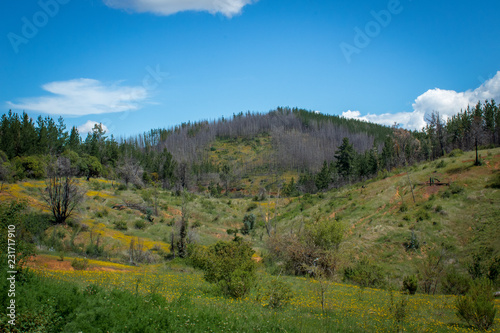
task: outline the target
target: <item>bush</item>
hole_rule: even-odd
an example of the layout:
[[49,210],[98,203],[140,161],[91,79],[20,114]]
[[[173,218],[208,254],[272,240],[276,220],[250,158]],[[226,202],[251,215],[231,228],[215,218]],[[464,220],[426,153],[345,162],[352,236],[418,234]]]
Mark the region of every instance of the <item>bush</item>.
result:
[[405,291],[409,293],[410,295],[414,295],[416,292],[418,288],[418,280],[416,276],[415,275],[411,275],[409,276],[405,276],[403,282],[403,291]]
[[246,211],[249,212],[257,208],[257,204],[253,202],[247,207]]
[[417,236],[413,230],[412,229],[410,239],[409,241],[404,243],[405,246],[407,251],[412,250],[416,251],[417,250],[419,249],[420,244]]
[[443,168],[447,165],[446,164],[444,160],[441,160],[438,164],[437,162],[436,168]]
[[455,149],[451,151],[448,155],[450,157],[458,157],[462,155],[463,155],[463,151],[460,149]]
[[134,224],[134,227],[137,229],[145,229],[146,225],[146,223],[142,220],[136,220]]
[[425,210],[420,210],[416,213],[416,217],[415,215],[417,221],[422,221],[430,219],[430,214]]
[[256,219],[254,214],[245,214],[243,221],[243,229],[242,227],[241,232],[243,235],[247,235],[251,232],[250,231],[254,229]]
[[494,286],[497,285],[500,279],[500,255],[494,258],[491,262],[489,266],[487,277],[490,279]]
[[392,316],[397,326],[397,332],[401,331],[401,326],[408,314],[408,299],[407,297],[403,297],[402,296],[400,300],[395,300],[394,297],[392,290],[391,289],[390,296],[390,303],[389,308]]
[[469,276],[461,274],[453,268],[448,271],[441,282],[442,292],[446,294],[457,295],[463,295],[467,293],[470,287],[472,280]]
[[76,270],[86,270],[89,266],[88,259],[84,258],[85,259],[74,258],[71,263],[71,266]]
[[255,281],[256,277],[255,273],[256,267],[252,257],[254,252],[249,244],[240,240],[234,241],[220,241],[208,248],[206,255],[206,259],[201,265],[204,271],[204,276],[205,280],[211,283],[216,283],[224,294],[235,298],[239,298],[247,294],[250,290]]
[[452,196],[452,195],[456,195],[464,192],[466,188],[461,185],[454,183],[452,183],[447,190],[443,192],[441,196],[444,198],[448,198]]
[[46,175],[46,164],[42,156],[28,156],[24,157],[17,157],[13,159],[13,163],[15,168],[15,177],[20,180],[26,178],[43,179]]
[[114,225],[117,230],[125,231],[129,229],[128,228],[126,221],[118,221],[114,222]]
[[384,275],[380,267],[370,263],[365,259],[363,259],[355,264],[353,267],[349,267],[345,268],[344,273],[344,281],[350,281],[355,283],[362,287],[382,287],[384,284]]
[[491,184],[489,184],[485,187],[490,188],[500,189],[500,173],[497,173],[493,178]]
[[490,281],[486,279],[478,279],[472,284],[470,289],[465,296],[459,297],[456,302],[457,312],[457,316],[468,323],[470,325],[480,330],[488,330],[493,325],[496,312],[492,286]]
[[264,307],[268,307],[274,309],[282,308],[286,306],[290,301],[293,296],[293,294],[289,285],[283,281],[277,279],[273,279],[267,287],[258,295],[257,299]]

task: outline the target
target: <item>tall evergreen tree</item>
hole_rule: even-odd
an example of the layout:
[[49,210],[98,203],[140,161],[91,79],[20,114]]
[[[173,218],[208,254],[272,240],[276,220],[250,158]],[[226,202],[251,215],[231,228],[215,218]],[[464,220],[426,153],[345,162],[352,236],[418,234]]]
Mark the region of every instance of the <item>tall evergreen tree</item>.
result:
[[319,173],[316,176],[315,183],[318,190],[324,190],[328,188],[330,184],[331,180],[330,172],[330,168],[326,160],[325,160],[323,164],[323,166]]
[[355,157],[356,153],[353,147],[349,142],[349,138],[345,137],[342,142],[337,151],[335,156],[336,160],[336,167],[340,175],[344,177],[348,177],[353,173]]
[[76,126],[73,126],[70,133],[67,143],[66,142],[66,147],[73,151],[78,153],[80,151],[81,139],[80,135]]

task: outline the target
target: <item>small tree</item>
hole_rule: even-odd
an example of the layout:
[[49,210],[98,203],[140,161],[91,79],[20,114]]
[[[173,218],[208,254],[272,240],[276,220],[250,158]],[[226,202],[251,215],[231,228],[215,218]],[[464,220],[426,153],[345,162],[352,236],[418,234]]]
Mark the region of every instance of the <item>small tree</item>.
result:
[[187,209],[187,195],[184,191],[183,195],[183,199],[181,215],[180,228],[179,236],[180,236],[179,240],[177,244],[178,249],[178,253],[181,258],[185,258],[188,254],[187,249],[187,234],[188,230]]
[[203,268],[205,272],[204,277],[206,281],[217,284],[223,293],[234,298],[239,298],[247,294],[255,282],[256,274],[255,276],[256,267],[255,262],[252,260],[253,250],[248,243],[239,239],[235,241],[219,241],[208,249],[207,258]]
[[409,276],[405,276],[403,282],[403,290],[408,292],[410,295],[414,295],[416,292],[418,288],[418,280],[416,276],[415,275],[411,275]]
[[496,312],[492,286],[490,281],[484,278],[482,279],[475,280],[471,287],[465,296],[458,298],[456,302],[457,312],[457,316],[465,321],[470,325],[481,330],[488,330],[493,325]]
[[254,229],[255,222],[256,218],[254,214],[247,214],[244,216],[243,223],[243,229],[242,227],[241,232],[243,235],[247,235],[251,232],[250,231]]
[[78,188],[75,181],[71,176],[72,171],[71,171],[69,159],[62,157],[60,157],[57,161],[49,170],[49,177],[46,183],[47,186],[44,192],[42,192],[42,196],[52,213],[56,224],[64,223],[72,214],[74,209],[78,206],[83,197],[82,193]]
[[127,186],[131,183],[137,186],[142,186],[142,182],[143,168],[139,164],[139,163],[131,158],[125,158],[122,162],[118,168],[118,172],[121,177]]

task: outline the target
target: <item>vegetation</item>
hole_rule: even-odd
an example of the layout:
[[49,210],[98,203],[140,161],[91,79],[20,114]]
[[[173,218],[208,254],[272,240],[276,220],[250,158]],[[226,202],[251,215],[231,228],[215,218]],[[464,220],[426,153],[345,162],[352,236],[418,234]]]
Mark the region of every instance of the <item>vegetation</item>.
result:
[[491,282],[486,279],[479,279],[473,283],[466,295],[458,298],[456,303],[457,311],[457,315],[473,327],[483,331],[487,330],[493,325],[496,312],[493,296]]
[[[176,326],[176,331],[327,331],[332,328],[339,332],[402,331],[468,331],[472,326],[488,330],[498,329],[498,300],[492,300],[492,291],[500,289],[500,265],[498,191],[500,156],[497,122],[486,121],[499,113],[493,100],[459,113],[459,117],[443,123],[438,114],[431,115],[427,128],[418,133],[281,107],[266,114],[239,114],[230,119],[187,124],[126,139],[108,137],[99,124],[82,142],[75,127],[67,133],[61,117],[56,124],[51,118],[39,118],[35,124],[28,116],[9,113],[0,120],[0,228],[5,234],[10,225],[16,225],[19,301],[18,331],[30,331],[35,324],[41,331],[167,331]],[[1,280],[2,303],[7,302],[6,279]],[[0,331],[12,330],[1,313]],[[145,319],[141,322],[126,314],[138,313]],[[410,296],[385,290],[402,290]]]

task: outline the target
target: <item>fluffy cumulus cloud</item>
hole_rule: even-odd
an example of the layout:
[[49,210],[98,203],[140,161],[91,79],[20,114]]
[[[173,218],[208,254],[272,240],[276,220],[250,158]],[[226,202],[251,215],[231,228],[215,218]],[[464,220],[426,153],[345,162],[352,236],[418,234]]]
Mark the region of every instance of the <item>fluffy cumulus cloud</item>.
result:
[[184,11],[206,11],[213,14],[220,13],[228,17],[231,17],[240,13],[243,7],[256,1],[257,0],[104,0],[105,4],[110,7],[130,10],[142,13],[143,12],[150,12],[159,15],[169,15]]
[[[89,119],[86,123],[80,126],[78,126],[78,131],[81,135],[85,135],[88,133],[92,132],[92,130],[96,124],[100,124],[98,122],[90,120]],[[101,124],[103,130],[107,132],[109,132],[109,129],[103,124]]]
[[373,114],[362,115],[359,111],[350,111],[343,112],[342,116],[386,125],[400,124],[404,128],[421,130],[425,126],[427,117],[433,112],[439,112],[442,117],[446,119],[457,113],[461,110],[466,109],[468,105],[473,106],[479,101],[483,102],[491,99],[500,100],[500,70],[494,77],[488,80],[476,89],[463,92],[458,92],[451,90],[445,90],[437,88],[429,90],[423,94],[417,97],[415,101],[412,105],[414,111],[410,112],[388,113],[379,115]]
[[406,128],[415,129],[420,129],[425,126],[425,121],[423,115],[416,111],[412,112],[388,113],[376,115],[377,114],[368,114],[361,116],[361,112],[357,111],[350,111],[350,110],[342,113],[343,117],[351,119],[356,119],[369,122],[376,123],[388,126],[392,126],[396,123],[401,125]]
[[132,87],[116,85],[106,85],[96,80],[83,78],[74,80],[53,82],[43,85],[42,88],[53,95],[29,98],[22,99],[19,103],[8,102],[11,108],[38,112],[56,115],[79,116],[94,114],[99,114],[128,111],[138,109],[148,96],[147,90],[143,87],[138,86]]

